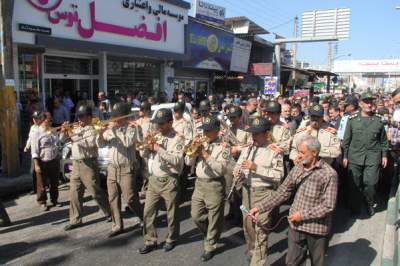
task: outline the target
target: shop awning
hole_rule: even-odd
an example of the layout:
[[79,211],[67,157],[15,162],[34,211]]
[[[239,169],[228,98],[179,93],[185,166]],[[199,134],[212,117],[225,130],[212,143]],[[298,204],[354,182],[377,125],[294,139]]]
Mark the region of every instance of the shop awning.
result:
[[294,71],[298,72],[302,74],[312,76],[312,75],[321,76],[329,76],[334,77],[332,76],[337,76],[339,75],[333,72],[321,70],[309,69],[297,68],[290,66],[286,65],[282,65],[281,71],[283,72],[287,72]]

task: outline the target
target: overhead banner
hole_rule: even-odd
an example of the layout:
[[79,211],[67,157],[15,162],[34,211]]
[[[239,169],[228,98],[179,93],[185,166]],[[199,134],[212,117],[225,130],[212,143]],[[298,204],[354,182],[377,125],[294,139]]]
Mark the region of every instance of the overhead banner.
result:
[[192,21],[189,21],[189,37],[188,48],[190,59],[185,62],[184,66],[196,68],[217,70],[224,71],[229,71],[231,61],[234,37],[233,33],[230,33],[223,30],[220,30],[214,27],[210,27],[206,25]]
[[225,21],[225,17],[226,9],[223,7],[216,5],[200,0],[195,0],[195,17],[203,20],[220,24],[224,25]]
[[251,65],[251,71],[250,69],[251,74],[255,75],[256,76],[271,76],[273,72],[273,64],[271,63],[255,63]]
[[381,60],[336,60],[334,63],[334,67],[333,71],[337,73],[370,73],[391,72],[396,72],[396,73],[400,72],[400,59],[383,59]]
[[13,25],[13,39],[14,43],[35,44],[35,35],[50,35],[54,37],[83,41],[100,43],[147,49],[184,54],[185,50],[185,25],[188,21],[188,10],[183,4],[175,5],[165,1],[155,0],[125,0],[121,1],[99,0],[19,0],[14,2]]
[[234,37],[234,41],[232,55],[230,70],[238,72],[247,73],[248,69],[252,44],[251,42]]
[[277,77],[275,76],[268,76],[264,77],[264,94],[271,95],[275,94],[277,91]]

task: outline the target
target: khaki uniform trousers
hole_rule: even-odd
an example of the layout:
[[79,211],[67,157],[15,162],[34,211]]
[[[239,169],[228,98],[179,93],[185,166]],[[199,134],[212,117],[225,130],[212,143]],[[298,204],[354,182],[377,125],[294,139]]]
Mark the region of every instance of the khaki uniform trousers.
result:
[[139,200],[137,184],[134,173],[133,169],[129,166],[125,167],[117,167],[109,164],[108,169],[107,186],[112,219],[112,231],[118,231],[123,230],[123,222],[121,214],[121,195],[130,210],[136,214],[143,221],[143,208]]
[[[250,217],[244,216],[243,219],[244,234],[248,251],[252,256],[250,264],[252,266],[262,266],[266,264],[267,257],[268,241],[268,234],[254,223]],[[255,188],[250,188],[247,186],[243,186],[243,205],[249,210],[266,197],[268,197],[273,193],[273,189],[265,187]],[[266,212],[260,214],[258,218],[259,224],[267,226],[270,222],[270,212]]]
[[201,179],[197,178],[194,191],[192,198],[191,211],[191,215],[195,223],[205,237],[204,244],[204,250],[207,252],[212,252],[217,248],[217,244],[223,229],[224,202],[225,192],[225,183],[223,178],[220,180],[215,180]]
[[78,224],[82,223],[82,216],[83,198],[85,189],[87,189],[98,205],[106,217],[110,215],[110,209],[106,193],[100,186],[99,172],[98,165],[96,159],[85,159],[83,160],[74,160],[72,174],[70,180],[70,208],[69,212],[70,224]]
[[168,234],[166,239],[166,243],[173,243],[177,241],[180,231],[180,224],[177,216],[179,207],[178,198],[179,184],[177,178],[172,176],[162,177],[149,176],[148,188],[146,194],[146,198],[144,210],[144,225],[143,230],[145,245],[152,245],[157,244],[157,232],[155,226],[155,222],[159,201],[164,198],[167,212]]

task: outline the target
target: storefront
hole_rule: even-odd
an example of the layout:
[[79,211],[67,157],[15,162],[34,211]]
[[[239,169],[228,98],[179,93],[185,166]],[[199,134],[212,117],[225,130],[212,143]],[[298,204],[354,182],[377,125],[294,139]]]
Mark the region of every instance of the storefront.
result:
[[183,62],[183,65],[175,70],[174,85],[176,90],[184,91],[191,94],[195,97],[197,101],[209,93],[218,91],[215,82],[215,76],[228,72],[230,69],[234,37],[233,33],[222,28],[204,22],[194,18],[190,17],[188,28],[188,59]]
[[60,94],[69,94],[74,101],[84,98],[95,99],[98,91],[105,91],[111,97],[117,94],[124,95],[142,91],[149,95],[158,94],[161,90],[171,94],[173,84],[169,82],[174,71],[171,66],[185,58],[185,33],[188,21],[189,3],[179,0],[118,1],[102,0],[53,0],[49,1],[31,0],[14,1],[13,29],[15,81],[18,95],[23,103],[25,98],[39,97],[44,104],[45,99]]

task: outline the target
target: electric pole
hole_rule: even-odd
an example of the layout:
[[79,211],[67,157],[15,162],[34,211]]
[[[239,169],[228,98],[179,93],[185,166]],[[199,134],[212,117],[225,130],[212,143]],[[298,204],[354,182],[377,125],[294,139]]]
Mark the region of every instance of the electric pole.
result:
[[18,133],[16,109],[16,100],[14,76],[13,61],[12,30],[12,17],[14,4],[14,0],[0,1],[0,22],[1,32],[0,54],[1,58],[0,89],[0,134],[1,142],[2,164],[3,173],[8,176],[16,176],[20,174],[19,146],[18,139]]
[[[293,57],[293,68],[296,68],[297,64],[297,43],[292,43]],[[292,37],[297,38],[298,36],[298,18],[297,15],[294,19],[294,36]],[[292,76],[293,88],[294,90],[296,86],[296,72],[294,69],[292,72]]]

